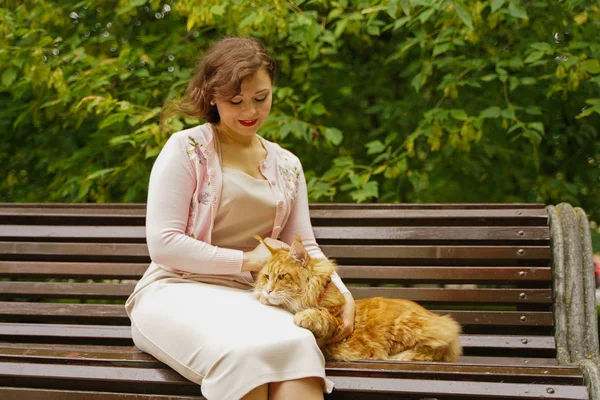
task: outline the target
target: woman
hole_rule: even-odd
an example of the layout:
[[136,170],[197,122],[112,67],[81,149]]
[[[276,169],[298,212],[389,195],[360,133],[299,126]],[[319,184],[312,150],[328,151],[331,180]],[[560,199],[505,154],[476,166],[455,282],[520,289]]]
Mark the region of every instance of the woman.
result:
[[[206,120],[206,124],[173,134],[164,146],[152,169],[149,186],[146,223],[147,243],[152,262],[126,303],[126,309],[132,322],[132,336],[137,347],[167,364],[187,378],[202,385],[202,393],[208,400],[253,399],[323,399],[323,392],[331,392],[333,385],[325,376],[323,356],[311,332],[293,325],[292,315],[278,308],[261,305],[252,295],[253,277],[269,256],[269,251],[252,237],[256,234],[266,238],[269,246],[286,248],[298,234],[312,257],[324,257],[316,243],[310,222],[306,186],[301,164],[293,154],[255,134],[270,114],[275,66],[272,59],[258,42],[249,38],[226,38],[214,44],[200,60],[199,67],[188,87],[183,101],[175,103],[176,109]],[[354,301],[336,273],[331,278],[347,298],[347,304],[344,311],[345,331],[331,341],[340,341],[353,331]]]

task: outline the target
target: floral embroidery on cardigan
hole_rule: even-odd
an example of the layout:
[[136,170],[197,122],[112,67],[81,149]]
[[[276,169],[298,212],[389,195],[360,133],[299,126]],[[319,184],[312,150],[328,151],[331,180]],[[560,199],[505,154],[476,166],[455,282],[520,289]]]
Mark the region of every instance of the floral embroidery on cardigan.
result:
[[211,195],[209,192],[201,192],[198,199],[199,202],[204,205],[208,205],[210,201]]
[[284,165],[278,165],[278,171],[284,182],[285,186],[284,191],[291,204],[295,201],[297,194],[298,188],[298,184],[300,173],[298,167],[292,163],[292,161],[287,155],[283,155],[282,160]]
[[187,151],[188,156],[193,160],[197,160],[202,165],[206,165],[206,158],[204,154],[204,150],[203,145],[198,143],[192,136],[188,136],[189,141],[188,143],[190,147]]
[[198,206],[196,201],[191,200],[190,205],[188,219],[185,231],[185,234],[190,237],[195,238],[193,232],[193,225],[198,210]]

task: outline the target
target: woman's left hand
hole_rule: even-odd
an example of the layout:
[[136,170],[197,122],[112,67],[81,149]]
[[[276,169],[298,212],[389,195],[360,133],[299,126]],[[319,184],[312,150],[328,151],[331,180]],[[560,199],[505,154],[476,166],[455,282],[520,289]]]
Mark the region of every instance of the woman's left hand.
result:
[[343,329],[335,336],[331,338],[327,341],[327,344],[337,343],[345,339],[352,334],[354,330],[355,308],[355,303],[351,293],[344,293],[345,301],[341,316],[343,321]]

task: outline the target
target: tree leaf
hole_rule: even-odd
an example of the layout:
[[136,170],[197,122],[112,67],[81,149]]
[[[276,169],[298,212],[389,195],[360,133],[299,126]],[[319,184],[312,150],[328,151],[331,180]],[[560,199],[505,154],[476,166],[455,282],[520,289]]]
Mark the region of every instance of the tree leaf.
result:
[[409,0],[400,0],[400,4],[403,11],[406,15],[410,17],[411,15],[410,5]]
[[343,135],[342,131],[336,128],[328,128],[330,127],[326,128],[323,134],[328,141],[335,145],[339,145],[342,141],[343,139]]
[[436,55],[442,54],[455,48],[451,42],[446,42],[435,46],[433,52],[433,57],[438,56]]
[[505,0],[492,0],[491,5],[491,12],[494,12],[503,6],[505,2]]
[[509,6],[509,13],[513,16],[517,18],[524,19],[528,17],[526,9],[520,5],[511,2]]
[[552,47],[549,43],[543,42],[538,42],[530,44],[530,47],[534,49],[545,53],[549,55],[553,54],[554,52]]
[[388,14],[391,18],[396,19],[398,8],[398,1],[396,0],[391,0],[388,4],[387,8],[387,12]]
[[433,8],[429,8],[419,14],[418,19],[419,19],[421,23],[425,23],[432,15],[435,11],[435,9]]
[[311,113],[318,116],[323,115],[326,111],[325,106],[321,103],[316,103],[311,105]]
[[535,51],[531,53],[529,55],[524,61],[526,64],[529,64],[539,60],[544,56],[544,52],[539,51]]
[[589,73],[591,74],[595,74],[600,73],[600,64],[599,60],[595,59],[589,59],[591,60],[586,60],[581,63],[583,68]]
[[225,6],[223,5],[213,5],[210,10],[213,15],[218,16],[223,16],[225,13]]
[[527,124],[528,127],[542,134],[542,135],[545,134],[543,122],[533,122]]
[[368,155],[380,153],[384,151],[386,147],[385,146],[380,140],[376,140],[368,143],[364,146],[368,149],[367,154]]
[[3,86],[8,87],[13,83],[16,78],[17,74],[17,70],[11,67],[7,69],[2,73],[2,82]]
[[511,107],[501,110],[501,115],[503,118],[510,119],[514,119],[516,115],[515,116],[515,112],[514,108]]
[[379,198],[378,186],[378,182],[374,181],[370,181],[361,187],[363,188],[354,191],[350,193],[351,197],[356,201],[360,203],[371,198]]
[[468,116],[466,112],[462,109],[452,109],[451,111],[450,109],[450,114],[453,118],[458,120],[465,121],[468,119]]
[[537,82],[537,80],[535,78],[531,77],[523,77],[525,78],[521,78],[520,83],[523,85],[527,85],[527,86],[536,84]]
[[288,135],[292,131],[294,127],[292,123],[286,122],[281,127],[279,131],[279,136],[281,140],[285,139]]
[[367,28],[367,33],[373,36],[379,36],[380,34],[380,28],[377,26],[373,25],[369,25]]
[[480,115],[483,118],[496,118],[500,117],[501,113],[501,109],[497,106],[493,106],[486,109],[481,112]]
[[473,29],[472,18],[469,10],[464,4],[461,0],[453,0],[454,6],[455,9],[458,15],[466,26],[470,29]]

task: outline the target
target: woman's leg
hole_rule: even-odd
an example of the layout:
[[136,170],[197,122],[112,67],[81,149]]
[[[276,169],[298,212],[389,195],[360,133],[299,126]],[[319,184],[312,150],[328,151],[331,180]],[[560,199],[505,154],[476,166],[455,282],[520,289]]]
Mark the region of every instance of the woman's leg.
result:
[[269,396],[269,400],[323,400],[323,379],[316,377],[309,377],[300,379],[269,383],[269,388],[268,392]]
[[240,399],[241,400],[267,400],[268,398],[268,391],[269,389],[268,384],[264,384],[260,386],[259,386],[252,390]]

